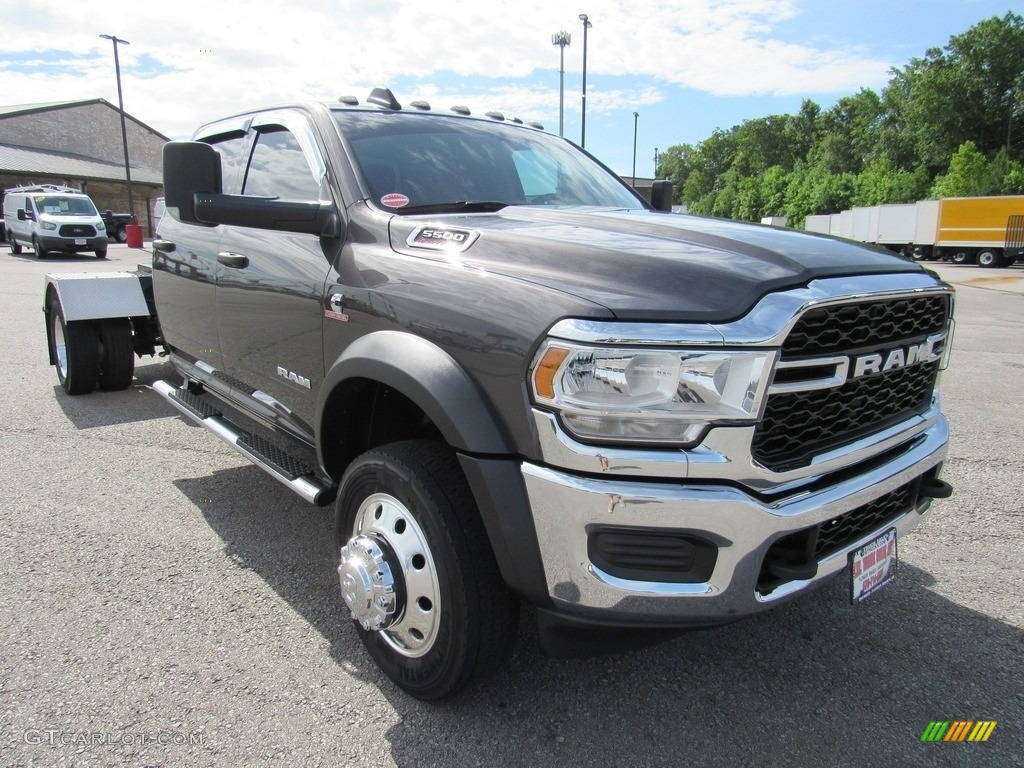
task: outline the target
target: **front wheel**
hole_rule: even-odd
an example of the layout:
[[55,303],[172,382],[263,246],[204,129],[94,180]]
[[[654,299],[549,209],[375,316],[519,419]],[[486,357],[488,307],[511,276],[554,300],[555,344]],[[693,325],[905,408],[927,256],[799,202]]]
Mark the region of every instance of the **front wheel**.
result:
[[398,685],[417,698],[431,701],[452,695],[473,680],[497,668],[512,651],[518,619],[517,602],[504,585],[479,514],[456,457],[448,447],[427,440],[393,443],[363,454],[352,463],[342,481],[336,508],[340,556],[338,569],[342,595],[366,649],[380,668]]
[[84,321],[72,323],[65,323],[63,309],[58,299],[53,299],[49,312],[51,353],[56,366],[59,382],[68,395],[88,394],[94,390],[98,381],[100,370],[100,341],[94,323]]
[[123,226],[118,226],[115,233],[116,239],[119,243],[126,243],[128,239],[126,228]]
[[47,253],[41,246],[37,237],[33,235],[31,240],[33,249],[37,259],[44,259]]

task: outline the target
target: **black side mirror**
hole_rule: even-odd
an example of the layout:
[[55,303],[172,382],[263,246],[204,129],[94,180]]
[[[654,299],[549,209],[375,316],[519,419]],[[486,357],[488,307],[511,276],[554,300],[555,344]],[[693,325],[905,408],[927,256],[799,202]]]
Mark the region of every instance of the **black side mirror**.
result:
[[660,211],[671,212],[672,208],[672,199],[673,181],[667,180],[655,180],[652,185],[651,203],[654,208]]
[[195,197],[198,192],[218,196],[222,191],[222,180],[220,156],[212,146],[201,142],[183,141],[172,141],[163,146],[163,169],[166,212],[183,223],[207,224],[196,217]]

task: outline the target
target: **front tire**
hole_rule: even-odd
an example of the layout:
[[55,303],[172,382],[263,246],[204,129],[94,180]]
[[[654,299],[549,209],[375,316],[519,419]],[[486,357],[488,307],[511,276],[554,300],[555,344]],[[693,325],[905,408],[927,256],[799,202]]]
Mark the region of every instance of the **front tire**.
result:
[[99,377],[100,367],[100,348],[99,337],[95,325],[90,322],[77,322],[69,324],[65,322],[62,307],[58,299],[53,299],[49,312],[51,353],[55,362],[59,381],[65,392],[70,395],[89,394],[95,389]]
[[116,240],[120,243],[126,243],[128,239],[126,228],[123,226],[118,226],[115,233]]
[[518,604],[504,584],[468,485],[452,450],[430,440],[392,443],[361,455],[351,464],[342,481],[336,506],[340,578],[343,597],[356,623],[357,632],[375,663],[399,686],[420,700],[436,700],[452,695],[475,679],[496,669],[512,652],[518,619]]
[[45,259],[47,254],[47,253],[41,246],[37,237],[33,235],[31,240],[33,249],[37,259]]

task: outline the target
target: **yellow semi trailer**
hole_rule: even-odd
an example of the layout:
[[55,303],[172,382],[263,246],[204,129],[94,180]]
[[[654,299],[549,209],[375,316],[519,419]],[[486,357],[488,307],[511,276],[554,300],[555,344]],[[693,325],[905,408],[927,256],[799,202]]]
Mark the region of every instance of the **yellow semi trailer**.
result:
[[963,197],[921,201],[915,204],[884,205],[860,208],[835,214],[807,217],[806,229],[884,246],[921,260],[947,258],[957,263],[976,263],[985,267],[1005,267],[1024,257],[1024,195],[1013,196]]

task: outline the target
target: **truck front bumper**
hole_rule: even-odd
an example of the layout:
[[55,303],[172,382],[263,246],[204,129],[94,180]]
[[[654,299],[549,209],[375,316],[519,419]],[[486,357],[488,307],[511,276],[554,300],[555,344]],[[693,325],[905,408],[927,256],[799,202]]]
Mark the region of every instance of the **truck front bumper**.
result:
[[[726,623],[759,612],[820,585],[847,568],[850,553],[892,527],[899,537],[916,528],[932,500],[921,489],[935,483],[948,444],[948,423],[941,415],[923,433],[854,470],[775,496],[747,492],[736,486],[703,482],[644,482],[629,478],[589,477],[529,463],[520,465],[533,515],[548,592],[556,614],[590,623],[612,626],[686,627]],[[769,573],[768,562],[806,538],[816,565],[789,580]],[[679,543],[696,542],[696,551],[677,560],[644,562],[645,554],[662,548],[658,537],[664,537],[667,552]],[[631,578],[629,574],[670,573],[669,579]],[[826,535],[827,544],[815,554],[814,541]],[[610,548],[601,548],[602,537],[613,542]],[[601,552],[615,562],[610,567]],[[668,561],[675,570],[661,567]]]

